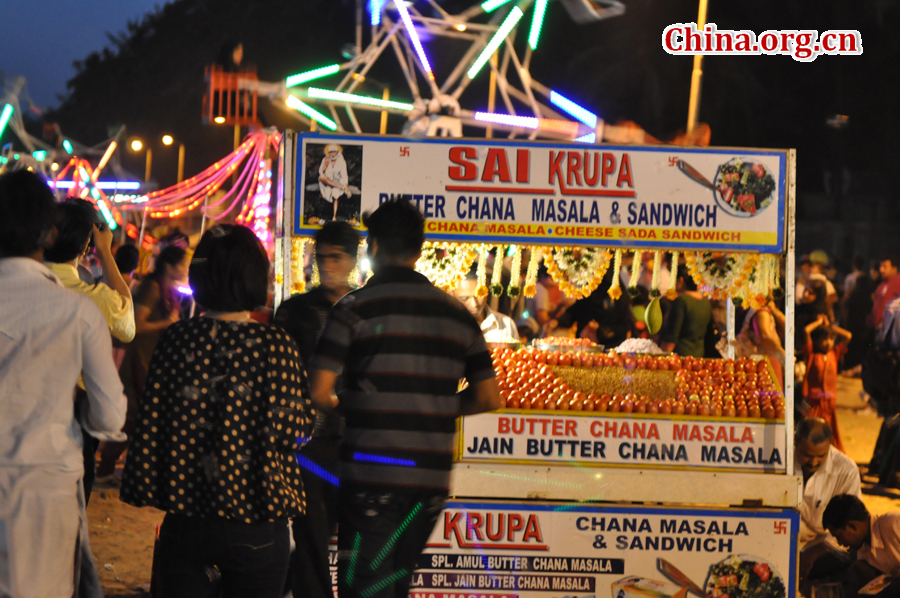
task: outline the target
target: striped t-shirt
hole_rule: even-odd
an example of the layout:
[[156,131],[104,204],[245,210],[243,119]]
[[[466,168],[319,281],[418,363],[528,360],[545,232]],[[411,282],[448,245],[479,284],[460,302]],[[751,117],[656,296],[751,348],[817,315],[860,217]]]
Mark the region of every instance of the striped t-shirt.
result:
[[452,466],[456,421],[461,409],[457,385],[462,377],[472,384],[495,377],[493,367],[480,327],[462,303],[432,285],[427,278],[407,267],[389,267],[381,269],[365,286],[344,296],[332,309],[317,348],[313,367],[343,374],[346,387],[340,394],[340,408],[347,421],[341,456],[341,481],[352,486],[447,490]]

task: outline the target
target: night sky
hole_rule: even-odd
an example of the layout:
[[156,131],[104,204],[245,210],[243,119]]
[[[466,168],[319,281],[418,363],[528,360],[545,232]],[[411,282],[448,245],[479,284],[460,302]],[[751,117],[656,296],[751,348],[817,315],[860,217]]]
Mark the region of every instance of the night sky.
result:
[[3,51],[0,55],[0,71],[8,80],[20,75],[27,79],[26,91],[40,108],[59,106],[58,94],[65,94],[66,82],[76,73],[71,63],[110,44],[106,36],[107,32],[115,34],[125,30],[128,21],[138,19],[156,7],[167,3],[163,0],[31,0],[24,1],[4,0],[0,5],[0,38],[3,42]]

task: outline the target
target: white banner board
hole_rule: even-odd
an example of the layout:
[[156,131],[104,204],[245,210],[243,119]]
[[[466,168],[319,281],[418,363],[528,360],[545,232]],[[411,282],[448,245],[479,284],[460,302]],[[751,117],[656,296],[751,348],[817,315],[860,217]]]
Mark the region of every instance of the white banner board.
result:
[[788,185],[788,151],[658,146],[615,146],[476,139],[373,137],[303,133],[295,139],[294,235],[312,235],[323,223],[337,218],[359,225],[361,216],[391,197],[403,197],[415,203],[425,216],[428,239],[467,242],[502,242],[519,244],[620,246],[677,249],[711,249],[779,253],[784,249],[785,195]]

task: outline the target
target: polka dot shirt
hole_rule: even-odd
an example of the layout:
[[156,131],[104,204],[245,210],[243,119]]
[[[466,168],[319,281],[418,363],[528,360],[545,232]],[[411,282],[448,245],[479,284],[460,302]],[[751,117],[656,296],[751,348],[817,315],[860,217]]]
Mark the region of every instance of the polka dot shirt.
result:
[[295,342],[276,327],[254,322],[229,322],[201,316],[173,324],[166,331],[154,353],[124,471],[120,500],[136,506],[148,506],[188,516],[219,517],[251,523],[296,516],[304,512],[306,502],[295,453],[311,434],[314,417],[302,363]]

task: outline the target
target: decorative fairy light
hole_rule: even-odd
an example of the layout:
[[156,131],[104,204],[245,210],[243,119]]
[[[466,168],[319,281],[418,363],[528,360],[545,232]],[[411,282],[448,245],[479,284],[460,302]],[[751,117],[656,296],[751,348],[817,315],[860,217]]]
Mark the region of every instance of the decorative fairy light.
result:
[[679,261],[679,251],[671,251],[671,254],[670,283],[665,296],[670,300],[677,298],[677,285]]
[[653,267],[652,272],[650,294],[651,299],[657,299],[661,297],[660,288],[661,269],[662,261],[662,252],[657,250],[654,253]]
[[517,298],[521,290],[521,264],[523,247],[515,245],[511,245],[511,249],[514,251],[511,267],[510,281],[507,290],[508,296],[512,298]]
[[633,257],[630,277],[628,285],[628,291],[631,298],[636,298],[639,293],[637,286],[641,264],[641,252],[636,249],[633,252]]
[[524,293],[527,298],[531,298],[535,296],[536,292],[537,276],[540,263],[543,256],[543,250],[535,245],[530,248],[530,259],[526,275],[524,290]]
[[300,237],[295,237],[291,239],[291,254],[290,258],[291,276],[291,294],[299,294],[304,292],[306,285],[305,281],[304,264],[305,251],[307,239]]
[[443,290],[448,291],[455,289],[468,272],[478,254],[471,245],[460,243],[436,242],[426,242],[423,246],[421,255],[415,266],[415,270],[427,277],[434,285]]
[[614,301],[618,300],[622,295],[621,284],[621,278],[620,274],[621,270],[621,265],[623,254],[623,250],[620,248],[615,249],[613,265],[614,272],[608,294]]
[[531,28],[529,33],[528,42],[531,50],[536,50],[538,43],[548,2],[550,0],[536,0],[534,10]]
[[488,294],[488,290],[486,282],[486,266],[487,254],[490,252],[491,246],[485,244],[481,244],[479,251],[477,271],[477,284],[476,293],[477,297],[486,297]]
[[307,93],[308,97],[313,98],[343,102],[348,103],[363,104],[386,108],[391,108],[404,111],[410,111],[414,108],[413,104],[399,102],[386,100],[353,94],[328,90],[317,88],[308,88]]
[[569,99],[563,96],[555,91],[551,90],[550,97],[550,101],[555,105],[579,121],[592,128],[596,128],[598,121],[597,115],[593,113]]
[[327,128],[333,131],[337,130],[337,125],[334,121],[300,100],[294,96],[287,96],[286,105],[302,113],[313,120],[321,124]]
[[286,78],[285,84],[288,88],[296,86],[306,82],[338,73],[340,69],[340,64],[333,64],[327,66],[291,75]]
[[244,218],[238,217],[237,222],[248,222],[250,227],[267,249],[271,251],[272,238],[269,226],[271,213],[270,201],[271,197],[271,179],[272,175],[271,168],[271,159],[260,160],[256,191],[251,201],[245,203],[250,206],[247,214]]

